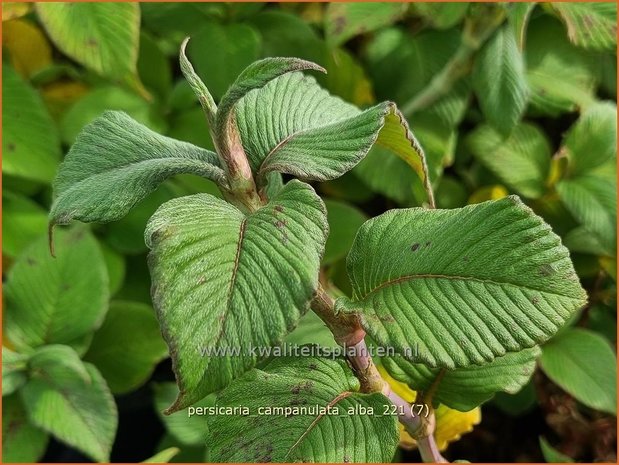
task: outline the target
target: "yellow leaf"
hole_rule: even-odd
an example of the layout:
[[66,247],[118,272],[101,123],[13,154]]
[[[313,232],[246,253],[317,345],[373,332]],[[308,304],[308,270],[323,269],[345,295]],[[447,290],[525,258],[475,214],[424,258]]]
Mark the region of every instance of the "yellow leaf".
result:
[[10,57],[10,62],[14,69],[23,77],[28,78],[37,72],[44,69],[52,64],[52,51],[48,40],[41,30],[36,26],[26,20],[18,19],[4,22],[2,33],[3,47],[7,50]]
[[474,204],[479,203],[490,200],[497,200],[508,196],[510,194],[505,187],[501,185],[494,185],[482,187],[477,190],[469,197],[468,204]]
[[89,89],[85,84],[75,81],[57,81],[44,86],[42,90],[42,96],[51,114],[56,119],[63,115],[69,107],[87,93]]
[[[461,412],[442,405],[441,405],[434,411],[436,420],[436,427],[434,435],[438,448],[442,451],[446,449],[449,443],[459,440],[463,434],[467,433],[472,431],[474,426],[480,423],[481,419],[481,409],[478,407],[468,412]],[[393,392],[397,394],[408,402],[414,402],[417,393],[405,384],[396,380],[390,376],[382,366],[378,367],[382,376],[389,384]],[[400,424],[400,446],[409,449],[416,446],[416,442],[404,429],[403,425]]]
[[31,11],[32,7],[32,3],[12,2],[2,3],[2,22],[6,21],[19,18],[27,14]]

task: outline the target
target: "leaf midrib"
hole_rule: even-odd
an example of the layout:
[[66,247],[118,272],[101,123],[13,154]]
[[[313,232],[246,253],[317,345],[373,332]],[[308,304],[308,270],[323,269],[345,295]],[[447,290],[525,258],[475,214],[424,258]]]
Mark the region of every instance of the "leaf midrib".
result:
[[355,300],[361,300],[365,299],[370,295],[379,291],[389,286],[399,284],[405,282],[412,281],[416,279],[445,279],[452,280],[473,281],[485,284],[491,284],[499,286],[507,286],[539,292],[543,294],[547,294],[579,300],[577,297],[561,294],[543,289],[536,288],[503,281],[497,281],[489,279],[485,279],[468,276],[434,274],[433,274],[419,274],[415,275],[408,275],[389,280],[372,289],[368,292]]

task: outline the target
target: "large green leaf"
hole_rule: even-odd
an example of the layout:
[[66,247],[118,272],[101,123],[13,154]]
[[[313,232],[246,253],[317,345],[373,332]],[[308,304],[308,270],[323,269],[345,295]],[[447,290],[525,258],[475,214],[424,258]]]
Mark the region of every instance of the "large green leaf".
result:
[[6,347],[2,346],[2,396],[6,396],[11,394],[21,387],[26,381],[26,371],[28,359],[28,356],[23,354],[18,353],[11,350]]
[[[201,415],[190,414],[187,410],[178,411],[170,415],[163,414],[163,411],[178,397],[179,391],[175,383],[169,382],[157,383],[153,385],[155,405],[159,418],[165,426],[168,433],[174,437],[180,443],[187,446],[204,446],[207,436],[207,425],[206,418]],[[206,397],[195,404],[195,408],[202,407],[202,408],[215,406],[215,394]]]
[[469,2],[415,2],[411,4],[415,12],[434,28],[439,29],[449,29],[462,21],[468,10],[469,6]]
[[177,174],[186,173],[198,174],[222,183],[223,171],[219,166],[216,154],[187,143],[161,136],[138,123],[122,112],[106,112],[83,130],[62,164],[54,184],[56,198],[50,212],[51,224],[67,224],[74,219],[86,222],[106,222],[120,219],[137,203],[144,198],[166,179]]
[[148,379],[155,367],[167,354],[167,349],[161,335],[153,309],[149,306],[138,302],[115,301],[110,304],[109,311],[103,324],[95,334],[84,360],[93,363],[99,370],[107,382],[112,392],[116,394],[120,394],[133,390],[142,384]]
[[543,16],[531,21],[527,31],[526,46],[524,54],[527,67],[527,80],[530,91],[530,101],[533,107],[540,113],[556,116],[562,112],[571,111],[585,107],[594,101],[595,77],[591,69],[586,53],[569,43],[561,25],[551,17]]
[[490,399],[498,392],[516,393],[528,382],[535,368],[535,361],[541,352],[537,347],[507,354],[485,365],[468,367],[454,370],[446,370],[438,368],[430,368],[422,364],[414,364],[399,356],[382,359],[384,366],[394,378],[411,386],[413,390],[428,392],[435,382],[433,393],[433,399],[437,402],[463,412],[467,412]]
[[370,32],[383,26],[391,24],[395,22],[402,17],[408,7],[407,3],[365,2],[354,3],[350,2],[335,2],[328,4],[325,14],[325,32],[328,43],[334,46],[343,43],[358,34]]
[[[324,463],[373,462],[389,462],[393,457],[399,438],[396,415],[384,415],[385,407],[390,405],[389,400],[381,393],[359,394],[359,383],[342,360],[306,358],[279,358],[272,361],[262,370],[253,370],[232,384],[218,395],[217,406],[229,407],[241,405],[248,407],[251,416],[233,415],[208,415],[209,432],[208,444],[212,447],[210,460],[217,462],[320,462]],[[289,413],[260,413],[259,408],[289,408]],[[374,412],[360,412],[362,408],[372,408]]]
[[257,179],[260,184],[268,172],[277,171],[312,180],[324,180],[337,178],[349,170],[361,160],[375,143],[395,153],[406,161],[423,180],[426,176],[425,165],[421,150],[402,115],[392,102],[385,102],[363,111],[332,96],[318,86],[314,79],[298,73],[290,73],[273,80],[263,87],[247,93],[236,106],[236,117],[242,141],[253,171],[257,174]]
[[103,378],[93,365],[82,363],[78,355],[70,347],[58,345],[50,345],[41,348],[32,355],[29,363],[30,375],[28,383],[22,388],[22,395],[28,415],[32,423],[53,435],[60,440],[81,451],[99,462],[108,462],[111,448],[114,438],[118,421],[116,406],[113,398]]
[[517,45],[519,50],[523,50],[525,43],[526,33],[530,16],[536,5],[536,2],[514,2],[509,5],[508,20],[510,26],[515,34]]
[[57,258],[51,257],[48,248],[47,239],[44,235],[23,252],[9,272],[8,280],[4,288],[6,300],[4,327],[5,335],[19,351],[52,343],[70,344],[77,343],[76,339],[85,337],[101,324],[107,310],[109,292],[107,270],[97,242],[85,227],[59,231],[57,239]]
[[570,130],[566,137],[562,150],[569,160],[567,177],[557,184],[556,188],[563,202],[572,215],[591,233],[604,249],[606,254],[612,255],[616,253],[617,193],[616,168],[616,145],[617,141],[616,128],[617,120],[616,105],[609,103],[598,103],[590,107]]
[[60,141],[56,127],[37,92],[21,79],[9,65],[2,65],[2,94],[4,98],[2,108],[2,156],[2,173],[33,181],[48,183],[52,180],[60,157]]
[[46,433],[40,429],[32,425],[29,421],[21,399],[19,395],[17,394],[2,399],[2,459],[3,463],[31,463],[39,461],[42,457],[47,446],[48,441],[48,437]]
[[617,362],[615,353],[605,338],[591,331],[579,328],[573,328],[563,332],[544,346],[540,361],[542,369],[549,378],[584,404],[592,408],[617,415]]
[[7,191],[3,193],[2,202],[2,252],[4,256],[15,257],[21,253],[25,248],[37,238],[45,233],[47,229],[47,213],[45,209],[35,202],[25,197]]
[[568,36],[573,43],[584,48],[596,50],[616,50],[617,44],[617,4],[613,2],[555,2],[548,4],[548,8],[554,10],[563,21],[567,28]]
[[62,3],[41,3],[36,5],[38,15],[51,38],[61,51],[84,66],[106,77],[117,79],[124,79],[136,75],[136,66],[138,54],[140,13],[138,3]]
[[482,111],[490,124],[504,134],[508,135],[521,118],[527,102],[527,86],[523,56],[518,48],[515,35],[509,25],[503,25],[490,39],[483,47],[476,58],[472,78],[472,84]]
[[210,393],[218,390],[249,369],[262,357],[250,349],[275,345],[293,328],[307,308],[318,283],[318,271],[328,228],[324,205],[310,186],[295,180],[288,183],[266,206],[247,216],[230,204],[206,194],[201,194],[168,201],[154,214],[147,226],[146,241],[152,250],[149,259],[153,285],[153,299],[172,358],[180,390],[178,398],[168,413],[184,408]]
[[474,156],[504,183],[521,195],[531,198],[537,198],[544,194],[546,180],[550,168],[551,148],[544,132],[537,127],[527,123],[521,123],[515,127],[509,138],[504,138],[497,131],[486,125],[479,126],[467,136],[467,143]]
[[566,249],[550,228],[515,196],[452,210],[428,210],[417,208],[390,211],[368,221],[359,231],[348,258],[348,271],[353,289],[353,299],[339,298],[336,306],[360,314],[364,328],[381,346],[393,346],[396,352],[413,362],[449,369],[487,363],[507,353],[529,348],[548,340],[586,301],[586,294],[580,285]]

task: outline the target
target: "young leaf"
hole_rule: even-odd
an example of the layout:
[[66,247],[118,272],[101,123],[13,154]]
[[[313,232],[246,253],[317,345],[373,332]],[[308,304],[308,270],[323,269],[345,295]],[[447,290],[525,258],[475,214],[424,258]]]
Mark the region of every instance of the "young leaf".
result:
[[[207,436],[207,425],[206,418],[201,415],[191,415],[185,410],[168,415],[162,413],[178,397],[179,391],[175,383],[171,382],[157,383],[153,385],[155,407],[160,420],[165,425],[167,432],[171,435],[181,444],[187,446],[204,446]],[[209,395],[195,404],[194,407],[210,407],[215,405],[215,395]]]
[[216,154],[187,143],[161,136],[138,123],[122,112],[106,112],[82,131],[60,168],[54,184],[56,198],[50,211],[50,221],[52,225],[69,223],[74,219],[86,222],[107,222],[120,219],[137,203],[158,187],[166,178],[183,173],[197,174],[221,183],[224,175],[219,165]]
[[427,169],[423,153],[402,115],[393,103],[385,102],[363,111],[332,96],[318,86],[314,79],[298,73],[291,73],[276,79],[259,89],[246,94],[236,107],[236,118],[242,142],[259,184],[268,172],[275,171],[294,175],[303,179],[323,181],[336,178],[348,171],[364,157],[375,143],[399,156],[407,162],[427,184]]
[[30,421],[38,427],[52,434],[57,438],[100,462],[108,462],[110,452],[117,426],[117,412],[113,397],[103,379],[94,366],[81,362],[78,355],[70,347],[58,345],[50,345],[41,348],[33,354],[29,362],[30,374],[29,380],[22,390],[22,395]]
[[3,398],[2,405],[2,459],[3,463],[30,463],[37,462],[42,458],[48,443],[48,437],[46,433],[29,422],[27,415],[18,393],[11,396]]
[[27,355],[17,353],[11,350],[6,347],[2,346],[2,395],[3,397],[11,394],[19,389],[26,381],[26,371],[28,359]]
[[[217,398],[217,405],[227,407],[242,405],[249,408],[251,418],[240,415],[216,415],[208,416],[209,433],[208,444],[212,447],[210,460],[216,462],[360,462],[387,462],[391,460],[397,446],[398,434],[396,415],[384,415],[385,406],[390,402],[382,393],[359,394],[359,383],[343,361],[317,358],[276,358],[262,370],[254,369],[222,391]],[[282,414],[260,415],[258,409],[266,407],[332,409],[324,412],[313,411]],[[373,413],[361,412],[361,408],[373,408]]]
[[137,302],[115,301],[110,304],[109,311],[103,324],[95,334],[88,351],[84,357],[85,361],[92,363],[99,369],[114,394],[121,394],[132,390],[143,384],[149,377],[157,364],[167,356],[167,349],[160,332],[159,327],[152,308],[147,305]]
[[2,155],[2,173],[37,182],[48,183],[52,180],[61,154],[60,149],[60,141],[57,129],[42,101],[38,93],[19,77],[11,67],[4,65],[2,69],[2,94],[4,98],[2,108]]
[[490,39],[483,47],[477,56],[473,70],[472,81],[481,109],[488,122],[503,134],[508,135],[520,119],[526,106],[528,93],[523,57],[518,48],[514,34],[509,25],[503,25]]
[[514,128],[510,136],[506,139],[493,129],[486,125],[479,126],[467,136],[466,141],[473,155],[505,184],[523,196],[531,198],[538,198],[546,191],[545,184],[550,166],[551,148],[544,132],[537,127],[527,123],[521,123]]
[[35,5],[39,17],[51,38],[61,51],[84,66],[106,77],[114,79],[124,79],[137,74],[136,67],[138,53],[140,13],[138,3],[109,4],[103,3],[41,3]]
[[63,344],[72,344],[87,335],[100,326],[106,313],[109,293],[106,267],[96,240],[84,227],[59,232],[57,243],[57,258],[51,258],[45,236],[41,237],[22,254],[11,269],[4,289],[6,300],[4,327],[5,333],[18,350],[24,350],[52,343]]
[[390,211],[368,221],[360,229],[348,257],[347,266],[353,289],[353,299],[339,298],[336,305],[342,309],[359,313],[365,330],[378,344],[395,347],[396,352],[413,362],[450,369],[491,362],[497,357],[545,342],[586,302],[586,295],[579,282],[566,249],[548,226],[516,197],[511,197],[451,210],[428,210],[417,208]]
[[548,3],[547,8],[555,11],[567,27],[568,36],[573,43],[586,49],[599,50],[616,50],[617,38],[617,4],[613,2],[588,2],[584,3],[570,2]]
[[325,33],[327,38],[327,42],[332,46],[336,46],[341,44],[358,34],[370,32],[386,25],[392,24],[401,18],[409,5],[405,3],[375,3],[371,2],[365,3],[354,3],[336,2],[328,4],[325,16]]
[[206,194],[199,194],[169,201],[152,216],[145,233],[146,241],[151,250],[149,262],[153,284],[152,296],[170,352],[180,391],[179,397],[166,413],[183,409],[210,393],[220,389],[253,366],[261,356],[250,349],[277,344],[296,325],[299,318],[306,310],[318,283],[318,271],[328,229],[324,204],[309,185],[292,180],[266,206],[247,216],[230,204]]
[[573,328],[563,332],[544,346],[540,362],[541,368],[548,377],[566,391],[584,404],[592,408],[616,415],[617,411],[617,362],[615,353],[605,338],[591,331],[579,328]]
[[469,367],[453,370],[445,370],[437,368],[430,368],[422,364],[414,364],[400,356],[384,358],[382,360],[385,367],[395,379],[406,383],[414,390],[427,392],[434,383],[438,383],[433,395],[434,401],[463,412],[469,411],[490,399],[499,391],[515,394],[528,382],[535,368],[535,361],[542,351],[537,347],[507,354],[497,358],[492,362],[481,366],[473,365]]

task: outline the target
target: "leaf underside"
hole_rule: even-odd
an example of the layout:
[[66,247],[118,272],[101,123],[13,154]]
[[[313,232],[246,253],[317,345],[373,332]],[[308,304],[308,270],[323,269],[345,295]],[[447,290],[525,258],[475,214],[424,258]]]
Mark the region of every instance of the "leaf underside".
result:
[[[156,212],[147,225],[146,240],[150,248],[149,263],[153,283],[152,296],[173,362],[181,394],[168,413],[184,408],[212,392],[218,391],[244,372],[252,368],[261,356],[249,352],[250,347],[271,346],[281,341],[307,309],[318,283],[318,272],[328,229],[324,205],[311,187],[293,179],[266,206],[247,216],[228,203],[205,194],[200,194],[169,201]],[[241,350],[240,354],[209,354],[207,350]]]
[[359,313],[366,331],[381,345],[394,347],[397,352],[413,362],[450,369],[488,363],[498,357],[540,344],[549,339],[586,301],[586,294],[580,285],[566,249],[548,226],[516,197],[512,197],[451,210],[427,210],[416,208],[390,211],[367,222],[359,231],[347,260],[347,267],[353,290],[353,299],[339,298],[336,306]]

